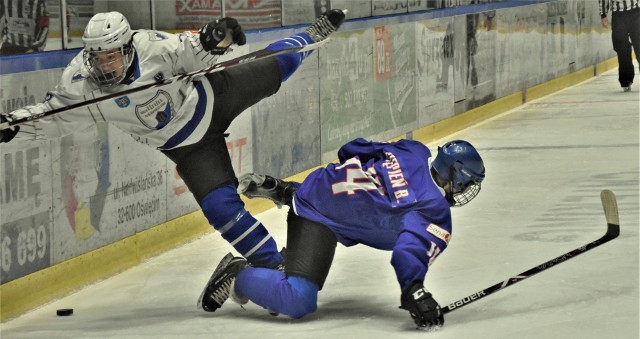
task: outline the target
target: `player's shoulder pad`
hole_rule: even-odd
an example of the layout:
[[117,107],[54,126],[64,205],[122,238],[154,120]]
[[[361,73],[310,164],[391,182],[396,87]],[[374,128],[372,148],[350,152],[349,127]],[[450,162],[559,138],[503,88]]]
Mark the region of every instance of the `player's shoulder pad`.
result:
[[134,31],[133,38],[134,47],[138,54],[144,54],[151,53],[149,54],[163,53],[175,50],[179,43],[179,38],[174,34],[161,31],[139,29]]
[[422,143],[418,141],[409,139],[401,139],[391,145],[396,148],[405,150],[415,154],[416,155],[421,154],[427,157],[431,156],[431,153],[428,147]]
[[83,54],[81,51],[79,54],[74,57],[64,70],[59,84],[56,89],[67,93],[73,96],[81,96],[83,91],[83,87],[89,76],[84,65]]

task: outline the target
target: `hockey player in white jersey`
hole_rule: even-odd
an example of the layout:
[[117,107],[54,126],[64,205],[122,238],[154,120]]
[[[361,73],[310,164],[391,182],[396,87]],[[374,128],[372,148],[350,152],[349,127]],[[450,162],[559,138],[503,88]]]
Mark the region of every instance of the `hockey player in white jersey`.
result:
[[[230,68],[201,77],[126,95],[94,105],[55,115],[0,131],[0,142],[54,138],[69,134],[81,127],[98,122],[107,121],[141,142],[161,151],[176,163],[178,172],[195,197],[207,219],[235,249],[253,265],[261,267],[276,267],[282,260],[275,242],[265,228],[245,210],[244,205],[236,191],[237,180],[226,145],[224,133],[236,116],[259,101],[277,92],[282,82],[292,75],[309,52],[283,54]],[[126,18],[119,12],[97,13],[89,22],[83,35],[84,49],[67,66],[57,87],[48,93],[44,102],[8,113],[0,113],[0,122],[37,116],[44,112],[156,82],[161,79],[198,70],[213,65],[218,57],[227,52],[232,44],[243,45],[247,39],[235,18],[225,18],[216,20],[202,27],[199,32],[186,32],[177,34],[148,30],[132,30]],[[340,26],[345,16],[341,10],[330,10],[304,31],[270,44],[266,49],[273,50],[305,45],[324,40]],[[213,312],[206,300],[201,304],[204,310]],[[259,258],[270,258],[268,262],[262,262]]]

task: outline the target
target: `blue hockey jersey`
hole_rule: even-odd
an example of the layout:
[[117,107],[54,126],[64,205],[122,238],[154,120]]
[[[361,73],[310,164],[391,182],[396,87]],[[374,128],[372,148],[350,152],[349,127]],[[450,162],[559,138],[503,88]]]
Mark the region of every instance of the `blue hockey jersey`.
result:
[[394,268],[402,290],[415,281],[423,281],[430,264],[446,247],[451,237],[452,228],[450,208],[441,190],[432,179],[429,169],[431,153],[425,145],[416,141],[404,140],[389,143],[372,142],[359,138],[344,145],[338,152],[339,162],[312,172],[297,189],[293,201],[294,212],[300,216],[323,224],[333,230],[339,242],[348,247],[360,243],[377,249],[393,251],[391,263]]

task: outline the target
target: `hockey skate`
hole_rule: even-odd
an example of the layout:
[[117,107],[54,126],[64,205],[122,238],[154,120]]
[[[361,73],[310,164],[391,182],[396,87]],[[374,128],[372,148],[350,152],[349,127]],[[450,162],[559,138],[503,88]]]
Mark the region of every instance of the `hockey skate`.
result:
[[306,29],[305,31],[311,38],[315,42],[319,42],[324,40],[331,34],[337,30],[343,22],[345,18],[346,10],[333,9],[328,11],[327,11],[317,18],[316,22]]
[[216,268],[200,296],[198,302],[198,307],[208,312],[215,312],[229,298],[235,280],[238,273],[248,265],[247,261],[243,258],[239,257],[235,257],[229,252],[221,261]]

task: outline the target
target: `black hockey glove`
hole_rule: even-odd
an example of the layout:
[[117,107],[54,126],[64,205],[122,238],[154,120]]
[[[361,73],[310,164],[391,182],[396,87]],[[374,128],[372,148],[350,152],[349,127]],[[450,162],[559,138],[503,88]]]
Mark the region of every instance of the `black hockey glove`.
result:
[[270,199],[279,207],[290,204],[294,194],[295,188],[293,184],[270,176],[251,173],[239,177],[237,190],[238,194],[244,194],[246,197],[251,198],[260,197]]
[[221,55],[225,53],[231,44],[235,43],[239,45],[244,45],[246,42],[246,37],[241,27],[236,19],[227,17],[213,21],[201,28],[199,32],[199,38],[204,50],[216,55]]
[[420,328],[429,328],[444,325],[444,317],[437,302],[427,290],[423,286],[423,282],[416,282],[408,287],[402,292],[401,299],[401,304],[400,308],[408,311],[416,324]]
[[[13,139],[18,132],[19,132],[20,128],[19,126],[15,126],[7,129],[0,130],[0,143],[7,143]],[[0,123],[8,122],[9,120],[4,114],[0,114]]]

